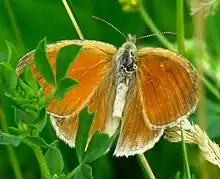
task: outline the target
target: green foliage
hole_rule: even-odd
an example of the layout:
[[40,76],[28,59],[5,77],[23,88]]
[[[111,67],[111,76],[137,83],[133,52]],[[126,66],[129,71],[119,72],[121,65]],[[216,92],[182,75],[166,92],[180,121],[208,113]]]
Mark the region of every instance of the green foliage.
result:
[[20,144],[20,139],[17,137],[13,135],[6,133],[2,133],[0,130],[0,145],[7,145],[11,144],[16,147]]
[[86,163],[90,163],[95,161],[97,159],[103,155],[108,151],[110,146],[113,141],[114,138],[110,138],[109,135],[99,131],[96,131],[92,137],[85,154],[84,160]]
[[87,113],[88,109],[89,108],[85,108],[80,112],[79,116],[80,120],[79,121],[79,125],[76,137],[76,154],[79,161],[80,162],[82,162],[84,158],[86,145],[87,145],[89,135],[91,126],[92,123],[94,118],[94,114],[89,114]]
[[9,66],[9,64],[3,62],[1,63],[0,64],[0,77],[3,83],[5,88],[6,88],[8,92],[15,90],[15,89],[17,85],[17,75],[14,69]]
[[[51,65],[50,64],[47,56],[45,47],[46,43],[46,38],[42,40],[41,40],[38,45],[35,52],[35,56],[34,61],[37,68],[41,74],[49,84],[55,85],[54,77]],[[45,70],[46,69],[48,70]]]
[[64,77],[60,80],[59,81],[59,82],[56,88],[55,93],[54,95],[57,100],[62,100],[64,96],[71,88],[75,87],[78,83],[77,81],[69,77]]
[[56,148],[56,144],[52,144],[52,146],[48,148],[48,149],[45,155],[45,158],[51,174],[52,176],[56,175],[58,176],[62,174],[64,166],[64,164],[61,152]]
[[59,83],[61,79],[63,79],[65,76],[70,66],[73,62],[77,56],[81,48],[81,46],[75,45],[68,45],[70,46],[66,46],[59,50],[56,61],[56,82]]
[[19,60],[18,52],[17,51],[13,45],[13,44],[7,41],[6,40],[6,44],[8,49],[8,57],[7,61],[13,69],[16,69],[17,64]]
[[75,175],[74,179],[93,179],[92,174],[92,169],[89,165],[85,164],[84,164],[80,166]]
[[24,79],[31,88],[35,91],[39,90],[38,89],[38,83],[34,76],[34,75],[29,64],[27,64],[24,68]]

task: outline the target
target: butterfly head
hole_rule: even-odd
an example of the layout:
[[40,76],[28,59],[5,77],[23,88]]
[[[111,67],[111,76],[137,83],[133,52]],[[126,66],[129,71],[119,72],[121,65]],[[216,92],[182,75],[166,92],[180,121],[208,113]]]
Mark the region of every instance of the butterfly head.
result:
[[136,71],[137,67],[137,59],[136,61],[137,48],[135,44],[136,40],[136,36],[131,36],[133,35],[128,34],[126,41],[119,49],[116,55],[117,66],[117,70],[119,74],[123,74],[124,76],[122,77],[126,77],[129,73],[129,75],[134,73]]
[[136,38],[137,40],[136,35],[134,35],[128,34],[127,39],[126,37],[126,42],[130,42],[135,44],[136,42]]
[[132,54],[136,54],[137,50],[137,48],[135,44],[136,42],[136,36],[135,35],[133,36],[130,34],[129,33],[126,39],[126,41],[122,46],[123,51],[128,51]]

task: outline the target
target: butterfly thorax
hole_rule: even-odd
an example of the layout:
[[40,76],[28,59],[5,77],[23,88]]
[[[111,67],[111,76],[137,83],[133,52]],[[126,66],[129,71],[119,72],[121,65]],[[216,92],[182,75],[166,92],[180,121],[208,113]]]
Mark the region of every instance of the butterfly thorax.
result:
[[116,87],[116,92],[114,104],[113,109],[113,117],[121,118],[124,116],[122,116],[124,109],[126,97],[131,81],[135,74],[137,68],[137,64],[136,55],[137,49],[135,45],[132,41],[127,41],[127,42],[123,44],[121,48],[120,47],[115,57],[116,68],[115,73],[116,73],[115,77]]
[[113,105],[113,113],[112,115],[113,119],[111,123],[112,123],[110,128],[108,129],[107,130],[110,135],[113,134],[118,127],[123,116],[123,112],[125,107],[126,101],[127,92],[128,92],[131,82],[135,75],[135,73],[137,69],[137,64],[136,55],[137,49],[135,44],[134,43],[133,39],[127,39],[127,42],[123,44],[121,48],[119,48],[119,49],[115,56],[115,84],[116,86],[115,97]]

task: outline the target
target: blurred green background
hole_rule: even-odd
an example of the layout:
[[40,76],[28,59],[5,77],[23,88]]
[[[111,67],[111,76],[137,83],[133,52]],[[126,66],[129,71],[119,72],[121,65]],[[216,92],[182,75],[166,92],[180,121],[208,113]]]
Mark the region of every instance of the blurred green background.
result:
[[[21,56],[35,48],[40,40],[46,36],[48,43],[66,39],[78,39],[77,34],[61,1],[59,0],[0,0],[0,61],[5,61],[7,54],[7,48],[4,40],[10,41],[15,46]],[[113,44],[118,47],[126,40],[120,34],[105,24],[92,18],[92,14],[100,17],[111,23],[119,29],[125,34],[130,33],[139,36],[147,35],[152,33],[146,24],[138,11],[127,12],[123,10],[123,6],[116,0],[72,0],[67,2],[69,2],[75,16],[86,39],[90,39],[102,41]],[[146,156],[157,179],[175,178],[176,174],[179,170],[183,176],[184,170],[182,148],[180,143],[171,143],[161,138],[154,148],[146,152]],[[216,90],[219,91],[220,77],[220,51],[219,47],[220,41],[220,13],[216,12],[213,16],[206,16],[204,50],[206,55],[204,62],[206,69],[205,73],[210,83],[212,83]],[[145,178],[136,157],[121,158],[117,158],[112,155],[113,151],[102,157],[92,164],[94,179],[113,179],[115,178],[122,179]],[[145,8],[151,18],[160,31],[165,31],[176,32],[176,2],[173,0],[144,0]],[[210,137],[220,144],[220,110],[219,102],[210,90],[206,88],[206,103],[207,131]],[[25,179],[36,179],[40,178],[40,170],[36,159],[31,149],[26,146],[21,144],[15,149],[19,164]],[[190,15],[188,4],[185,3],[184,15],[185,21],[186,49],[186,56],[192,57],[193,30],[192,19]],[[187,148],[191,172],[198,178],[204,178],[201,175],[201,167],[199,163],[199,150],[197,146],[187,144]],[[5,146],[0,145],[0,179],[13,179],[14,175],[9,160]],[[59,146],[63,155],[65,164],[65,171],[71,171],[78,164],[76,158],[74,149],[70,149],[66,144],[60,141]],[[48,123],[41,135],[46,141],[51,142],[57,138],[49,122]],[[141,40],[138,45],[145,46],[163,46],[156,36]],[[215,166],[205,161],[209,178],[220,178],[220,170]],[[176,43],[176,36],[167,35],[166,38],[172,43]],[[8,125],[13,126],[15,125],[11,119],[8,119]],[[196,121],[196,113],[191,116],[191,120]]]

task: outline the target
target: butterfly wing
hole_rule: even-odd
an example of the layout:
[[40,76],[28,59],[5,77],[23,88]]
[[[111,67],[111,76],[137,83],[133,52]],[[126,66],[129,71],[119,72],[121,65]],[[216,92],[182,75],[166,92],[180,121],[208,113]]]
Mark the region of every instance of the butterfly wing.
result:
[[127,156],[144,153],[147,150],[153,147],[155,143],[159,140],[163,133],[163,129],[153,129],[150,124],[144,121],[148,121],[147,117],[144,113],[143,109],[143,105],[141,102],[140,93],[138,89],[138,85],[135,85],[134,89],[131,89],[131,92],[128,93],[127,102],[125,108],[124,115],[124,119],[122,123],[121,129],[119,137],[114,154],[114,155],[119,156]]
[[[76,131],[78,123],[78,113],[84,106],[88,105],[91,112],[97,111],[92,127],[93,132],[98,129],[105,130],[107,121],[111,119],[111,103],[113,103],[115,92],[114,87],[113,70],[114,72],[113,63],[114,63],[113,56],[116,52],[116,48],[113,46],[102,42],[92,41],[68,40],[70,41],[63,41],[47,46],[47,54],[54,73],[56,68],[56,57],[59,49],[67,45],[74,44],[83,46],[80,53],[70,67],[68,71],[67,75],[75,79],[79,82],[79,85],[68,91],[61,102],[53,98],[48,107],[48,111],[50,114],[52,123],[59,137],[68,143],[70,146],[74,146]],[[46,82],[37,70],[33,63],[34,51],[21,58],[17,68],[17,72],[21,73],[23,66],[27,63],[31,64],[33,72],[42,85],[46,84],[45,93],[48,94],[52,90],[52,86],[46,83]]]
[[[91,112],[96,112],[94,120],[91,127],[90,136],[91,137],[96,130],[100,130],[104,132],[112,131],[117,129],[118,126],[112,125],[111,120],[112,122],[112,105],[114,101],[115,93],[115,85],[114,80],[113,71],[109,73],[111,74],[107,74],[104,80],[99,84],[97,88],[88,100],[88,102],[84,105],[88,105],[90,113]],[[69,118],[62,118],[54,116],[51,116],[51,120],[53,127],[54,127],[58,137],[66,142],[70,147],[74,147],[75,145],[75,141],[79,118],[78,113],[73,112],[75,113]]]
[[149,122],[155,127],[164,127],[168,125],[172,125],[176,122],[189,115],[195,108],[198,101],[199,94],[198,87],[198,78],[197,74],[195,70],[186,59],[174,52],[167,50],[159,48],[142,48],[138,53],[138,70],[137,77],[140,89],[141,99],[144,105],[144,110],[148,117]]

